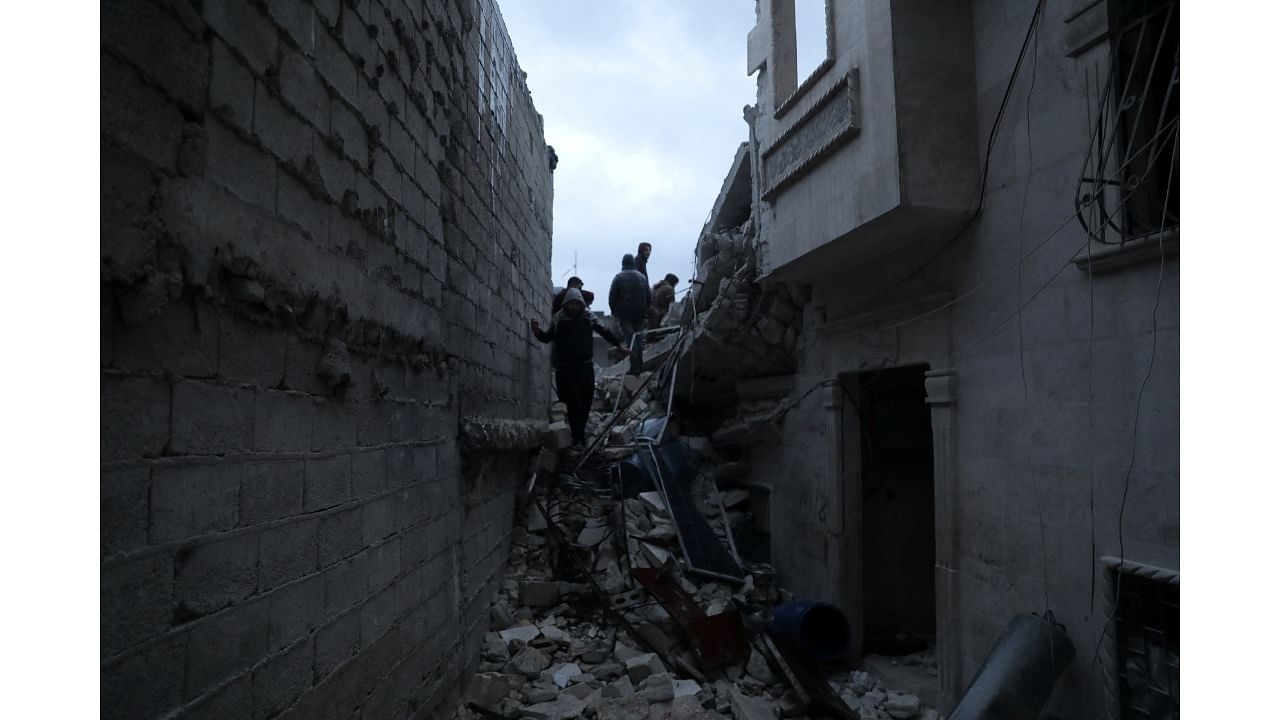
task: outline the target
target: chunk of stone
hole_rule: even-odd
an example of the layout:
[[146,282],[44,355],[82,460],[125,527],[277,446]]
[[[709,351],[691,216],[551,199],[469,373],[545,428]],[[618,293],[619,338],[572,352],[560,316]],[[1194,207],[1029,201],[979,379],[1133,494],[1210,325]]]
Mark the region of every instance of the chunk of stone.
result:
[[689,679],[675,679],[673,682],[673,697],[678,698],[696,695],[702,691],[702,687],[697,681]]
[[544,436],[544,447],[551,450],[556,451],[563,450],[569,447],[573,441],[571,429],[567,422],[559,421],[550,424]]
[[776,720],[769,704],[760,699],[746,696],[735,687],[730,690],[730,704],[735,720]]
[[493,637],[486,637],[484,643],[481,657],[485,660],[493,662],[504,662],[510,658],[510,653],[508,644],[492,633]]
[[601,691],[601,698],[615,699],[625,698],[635,694],[634,686],[629,677],[623,674],[620,678],[604,686]]
[[519,640],[527,643],[538,636],[541,632],[538,627],[531,625],[517,625],[503,630],[498,633],[501,640],[508,643],[512,640]]
[[778,677],[769,666],[767,661],[762,654],[757,651],[753,648],[749,658],[746,670],[748,675],[758,680],[766,685],[770,685],[778,681]]
[[674,696],[673,692],[672,679],[669,673],[663,672],[648,676],[638,686],[637,691],[650,703],[664,702],[672,700]]
[[572,720],[581,716],[585,707],[585,703],[577,697],[567,693],[561,693],[554,701],[539,703],[522,709],[523,715],[538,720]]
[[471,701],[483,707],[491,709],[495,708],[506,695],[509,688],[506,676],[500,673],[488,672],[481,672],[474,675],[471,680],[468,689],[468,696]]
[[648,702],[641,696],[633,694],[622,700],[604,701],[597,707],[597,720],[650,720],[650,707]]
[[507,672],[515,672],[532,679],[536,678],[550,665],[551,661],[544,653],[535,648],[530,647],[523,650],[514,657],[507,666]]
[[787,690],[782,696],[779,702],[779,709],[783,718],[793,718],[803,716],[806,709],[799,696],[792,690]]
[[555,700],[558,696],[558,691],[554,686],[548,683],[539,682],[530,684],[523,688],[522,695],[526,702],[533,704],[547,702]]
[[498,602],[490,607],[490,616],[493,626],[500,627],[509,627],[515,624],[515,622],[510,611],[503,602]]
[[920,700],[917,696],[909,694],[890,696],[885,703],[884,708],[894,720],[908,720],[919,716],[921,709]]
[[862,695],[874,689],[874,681],[868,673],[860,671],[854,671],[850,673],[850,688],[855,694]]
[[571,644],[572,640],[571,636],[559,628],[554,626],[541,627],[542,636],[556,644],[567,647]]
[[883,704],[888,698],[887,693],[881,690],[872,690],[872,691],[865,693],[862,699],[864,701],[864,705],[871,707],[877,707]]
[[552,581],[525,581],[521,582],[520,604],[535,608],[553,606],[559,601],[560,593],[560,583]]
[[646,491],[638,494],[638,498],[643,504],[646,510],[655,514],[666,516],[667,510],[666,504],[660,492],[656,491]]
[[596,665],[605,662],[609,657],[609,651],[607,647],[600,645],[589,648],[581,654],[581,660],[586,663]]
[[619,642],[615,645],[614,652],[614,658],[620,662],[625,663],[634,658],[645,654],[645,653],[623,642]]
[[654,524],[653,528],[647,532],[642,536],[644,540],[661,543],[670,543],[676,539],[676,532],[674,526],[669,523],[663,522]]
[[601,543],[609,535],[609,529],[606,525],[597,527],[587,526],[579,534],[577,538],[577,544],[582,546],[593,547]]
[[625,662],[626,671],[632,682],[637,684],[652,675],[665,672],[665,668],[660,658],[655,653],[645,653],[631,658]]
[[561,688],[566,688],[569,684],[571,679],[582,674],[580,667],[574,663],[567,663],[559,666],[553,670],[553,679],[556,685]]
[[622,675],[624,676],[625,669],[622,664],[615,662],[606,662],[600,664],[593,668],[592,673],[597,679],[609,680]]
[[598,692],[589,682],[578,682],[570,685],[566,688],[565,693],[572,695],[585,702],[592,694]]

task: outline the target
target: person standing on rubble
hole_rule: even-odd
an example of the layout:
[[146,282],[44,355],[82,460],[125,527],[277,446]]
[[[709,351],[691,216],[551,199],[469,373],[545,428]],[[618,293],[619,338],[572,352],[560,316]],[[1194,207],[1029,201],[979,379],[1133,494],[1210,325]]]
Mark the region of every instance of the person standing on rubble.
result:
[[645,276],[646,282],[648,281],[647,264],[652,251],[652,247],[650,243],[646,242],[641,242],[638,246],[637,252],[635,257],[636,261],[636,269]]
[[584,282],[579,278],[574,276],[569,278],[566,288],[559,291],[553,299],[552,308],[552,314],[553,316],[562,309],[568,289],[578,289],[581,293],[588,309],[594,300],[594,293],[584,290]]
[[663,280],[653,286],[652,292],[653,300],[648,315],[648,329],[657,329],[674,301],[675,295],[675,289],[679,281],[678,277],[671,273],[667,273]]
[[557,396],[567,409],[567,417],[575,446],[585,446],[586,426],[594,396],[595,386],[592,332],[600,335],[627,355],[627,351],[618,338],[588,312],[581,290],[571,287],[566,290],[562,310],[554,316],[548,329],[543,330],[537,320],[530,320],[530,326],[536,338],[543,343],[554,343],[553,348]]
[[649,308],[652,302],[652,293],[646,277],[637,270],[635,257],[627,253],[622,260],[622,268],[612,281],[609,296],[609,304],[612,314],[617,318],[623,337],[623,342],[631,352],[631,365],[630,374],[639,375],[642,365],[640,345],[632,342],[636,335],[643,332]]

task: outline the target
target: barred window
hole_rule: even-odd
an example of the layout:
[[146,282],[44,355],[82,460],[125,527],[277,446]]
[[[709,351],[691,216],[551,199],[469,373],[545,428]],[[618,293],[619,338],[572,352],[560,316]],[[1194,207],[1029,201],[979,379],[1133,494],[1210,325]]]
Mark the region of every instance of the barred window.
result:
[[1094,71],[1089,98],[1095,114],[1092,148],[1082,178],[1077,200],[1080,221],[1095,241],[1107,245],[1122,245],[1129,241],[1175,230],[1179,223],[1179,6],[1177,0],[1108,0],[1106,7],[1110,60],[1106,69]]

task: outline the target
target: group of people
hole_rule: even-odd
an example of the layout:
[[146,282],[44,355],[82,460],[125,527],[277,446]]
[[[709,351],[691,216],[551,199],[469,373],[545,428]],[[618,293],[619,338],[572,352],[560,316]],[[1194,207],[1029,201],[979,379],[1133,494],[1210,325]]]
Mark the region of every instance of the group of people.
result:
[[545,331],[537,320],[530,320],[531,330],[540,342],[553,344],[552,358],[558,399],[564,404],[575,447],[585,445],[585,432],[594,393],[593,333],[600,335],[631,359],[630,374],[640,374],[644,330],[658,328],[674,302],[678,277],[670,273],[650,287],[647,269],[652,247],[648,242],[639,244],[636,254],[623,255],[621,271],[612,280],[609,295],[609,307],[617,321],[621,336],[615,334],[596,319],[588,310],[595,295],[584,289],[582,279],[574,277],[553,297],[551,325]]

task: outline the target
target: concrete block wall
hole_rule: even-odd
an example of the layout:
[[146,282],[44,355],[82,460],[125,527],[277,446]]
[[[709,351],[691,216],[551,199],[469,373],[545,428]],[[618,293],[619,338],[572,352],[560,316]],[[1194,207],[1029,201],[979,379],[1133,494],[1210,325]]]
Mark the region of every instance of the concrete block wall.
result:
[[543,351],[527,338],[526,319],[544,312],[551,247],[552,180],[542,128],[493,0],[218,0],[136,0],[102,6],[101,403],[101,713],[107,718],[429,717],[454,694],[480,639],[505,558],[523,456],[517,451],[495,453],[479,476],[465,470],[458,435],[463,416],[522,422],[545,420],[549,376]]

